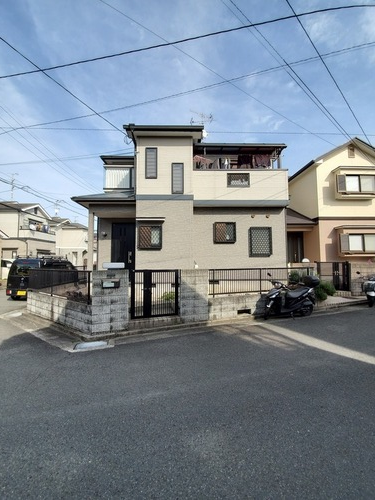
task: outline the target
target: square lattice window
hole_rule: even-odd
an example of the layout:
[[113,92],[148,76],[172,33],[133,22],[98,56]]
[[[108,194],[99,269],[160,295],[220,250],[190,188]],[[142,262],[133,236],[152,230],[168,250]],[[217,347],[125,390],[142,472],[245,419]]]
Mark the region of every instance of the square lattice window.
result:
[[232,222],[219,222],[214,224],[214,243],[234,243],[236,240],[236,224]]
[[249,257],[269,257],[272,253],[272,231],[270,227],[259,227],[255,228],[249,228]]
[[227,176],[227,186],[230,187],[249,187],[250,185],[250,177],[249,173],[241,172],[243,173],[228,173]]
[[161,249],[162,245],[162,226],[149,226],[143,225],[138,227],[138,249]]

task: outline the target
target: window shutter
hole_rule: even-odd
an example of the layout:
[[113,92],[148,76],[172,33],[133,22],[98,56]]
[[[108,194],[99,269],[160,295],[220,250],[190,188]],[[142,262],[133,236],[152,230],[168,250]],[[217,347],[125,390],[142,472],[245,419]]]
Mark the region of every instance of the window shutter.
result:
[[151,179],[149,178],[156,179],[157,177],[157,148],[146,148],[145,154],[146,162],[145,177]]
[[340,174],[338,175],[337,176],[337,191],[340,192],[346,192],[346,182],[345,175]]
[[184,190],[184,167],[183,163],[173,163],[172,166],[172,193],[175,194],[183,194]]
[[349,243],[349,235],[347,234],[340,234],[340,248],[342,253],[347,252],[349,252],[350,248]]

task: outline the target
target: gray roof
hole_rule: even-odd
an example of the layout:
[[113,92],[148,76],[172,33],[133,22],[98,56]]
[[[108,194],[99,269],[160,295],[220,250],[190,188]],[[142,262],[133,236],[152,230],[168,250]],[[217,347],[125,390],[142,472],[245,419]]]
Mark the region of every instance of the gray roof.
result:
[[118,202],[127,203],[135,203],[135,196],[133,191],[129,192],[117,191],[110,191],[112,192],[107,192],[95,194],[79,196],[72,197],[71,199],[75,202],[87,208],[88,208],[90,204],[97,203],[120,203]]

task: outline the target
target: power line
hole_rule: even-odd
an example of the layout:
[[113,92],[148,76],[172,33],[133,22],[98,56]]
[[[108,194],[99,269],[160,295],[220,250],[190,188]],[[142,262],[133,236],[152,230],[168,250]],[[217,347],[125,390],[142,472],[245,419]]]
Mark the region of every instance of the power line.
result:
[[95,115],[103,120],[112,127],[119,131],[124,136],[124,131],[120,129],[96,111],[76,95],[58,81],[46,72],[46,70],[42,69],[17,49],[4,39],[5,38],[0,37],[0,41],[1,40],[14,51],[23,58],[35,67],[37,68],[38,72],[41,72],[48,78],[56,84],[71,96],[83,105],[88,109]]
[[[66,157],[58,158],[58,161],[66,161],[87,160],[91,160],[100,156],[107,155],[124,155],[126,151],[122,149],[120,150],[115,150],[104,152],[95,153],[86,155],[82,155]],[[36,164],[44,164],[49,162],[49,160],[32,160],[34,161],[26,160],[28,161],[16,162],[12,162],[0,163],[0,167],[5,166],[27,165]],[[132,148],[127,151],[131,154],[135,153]]]
[[[62,175],[67,178],[70,176],[70,180],[77,183],[81,184],[82,188],[93,187],[84,180],[77,174],[74,172],[69,172],[70,168],[67,166],[68,172],[62,165],[63,174],[57,167],[57,162],[63,163],[58,159],[50,149],[46,146],[28,130],[26,130],[27,134],[31,136],[33,140],[40,144],[44,148],[56,158],[54,159],[49,158],[46,162],[52,168]],[[17,132],[21,137],[21,138],[28,143],[38,152],[47,156],[40,148],[25,137],[24,138],[18,130]],[[12,136],[12,139],[16,141],[33,154],[37,157],[42,160],[40,156],[19,140],[16,137]],[[1,110],[2,109],[17,122],[19,121],[13,116],[11,112],[4,108],[5,107],[0,106]],[[3,120],[7,123],[4,119]],[[56,164],[56,166],[53,165]]]
[[[342,135],[349,137],[346,131],[311,89],[302,79],[285,59],[280,53],[262,33],[256,26],[255,30],[266,44],[266,45],[260,40],[257,39],[270,54],[273,58],[279,62],[275,55],[283,62],[283,68],[297,85],[314,104],[338,130],[340,130]],[[248,22],[250,22],[249,18],[244,13],[235,3],[233,0],[229,0],[232,4],[242,15]],[[251,35],[255,36],[252,30]],[[237,15],[237,19],[239,19]],[[319,134],[317,134],[318,138]]]
[[[18,189],[22,190],[48,202],[49,203],[55,204],[57,200],[54,200],[45,196],[40,192],[34,189],[29,186],[26,186],[21,184],[17,184],[12,181],[8,181],[5,179],[0,177],[0,182],[16,187]],[[82,212],[79,212],[72,209],[67,202],[63,200],[59,200],[59,203],[66,205],[65,209],[70,211],[78,215],[83,216]]]
[[[234,32],[253,27],[266,25],[284,21],[299,17],[308,16],[320,13],[349,9],[375,7],[375,5],[363,4],[361,5],[353,5],[320,9],[315,10],[294,15],[285,16],[266,21],[259,22],[209,33],[186,38],[171,42],[167,42],[146,47],[124,51],[112,54],[90,58],[63,64],[48,67],[44,68],[40,68],[32,62],[28,61],[38,69],[29,71],[5,75],[0,76],[0,79],[9,78],[30,74],[55,70],[68,67],[122,56],[141,52],[151,50],[158,48],[167,47],[188,42]],[[1,40],[14,50],[15,50],[4,38],[0,37]],[[21,54],[19,54],[27,60],[29,60]]]
[[[236,77],[193,89],[178,93],[172,94],[149,100],[106,110],[100,111],[100,114],[105,114],[155,103],[165,100],[176,98],[211,89],[224,85],[228,83],[242,80],[247,78],[251,78],[276,71],[284,68],[284,64],[266,69],[237,77]],[[95,116],[96,115],[92,113],[73,117],[56,120],[23,126],[24,127],[9,127],[9,130],[3,131],[0,135],[7,134],[14,131],[30,128],[39,128],[51,125],[73,121]],[[322,54],[322,56],[327,58],[336,56],[344,53],[371,47],[375,45],[375,42],[369,42],[360,44]],[[290,66],[305,64],[319,59],[317,55],[312,57],[306,58],[289,63]],[[297,127],[301,127],[298,123]]]
[[364,130],[353,110],[341,89],[333,75],[326,64],[317,48],[304,26],[296,13],[289,0],[285,0],[295,16],[298,22],[311,44],[328,73],[333,82],[343,99],[355,120],[360,128],[368,143],[371,144],[371,143]]

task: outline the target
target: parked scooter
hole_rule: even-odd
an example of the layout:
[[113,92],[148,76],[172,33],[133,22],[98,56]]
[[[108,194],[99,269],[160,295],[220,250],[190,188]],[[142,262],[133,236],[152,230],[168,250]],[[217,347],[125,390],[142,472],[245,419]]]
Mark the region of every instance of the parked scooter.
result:
[[[373,307],[375,303],[375,275],[373,276],[369,276],[368,278],[364,278],[365,280],[362,284],[362,289],[365,293],[366,294],[367,302],[369,307]],[[361,274],[358,270],[356,274]]]
[[279,316],[289,316],[293,317],[296,313],[302,316],[309,316],[313,311],[315,303],[315,297],[314,288],[319,285],[320,281],[318,277],[314,276],[305,276],[302,282],[292,286],[288,286],[279,281],[270,279],[270,281],[274,287],[266,294],[266,302],[264,315],[264,319],[266,319],[272,314]]

